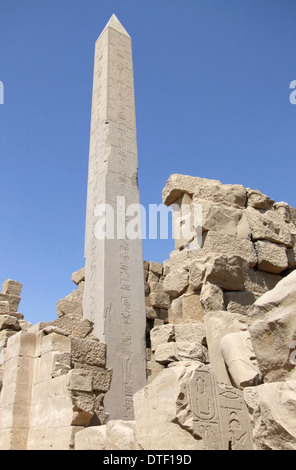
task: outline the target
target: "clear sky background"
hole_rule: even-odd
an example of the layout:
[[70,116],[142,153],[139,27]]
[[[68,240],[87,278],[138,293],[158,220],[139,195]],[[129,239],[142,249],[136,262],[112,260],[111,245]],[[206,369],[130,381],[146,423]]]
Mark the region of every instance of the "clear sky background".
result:
[[[94,47],[95,41],[114,12],[132,37],[136,100],[139,164],[139,184],[142,204],[161,203],[161,192],[170,174],[179,173],[219,180],[224,183],[238,183],[261,191],[278,201],[283,200],[295,206],[296,105],[289,103],[289,83],[296,78],[295,46],[296,42],[296,0],[0,0],[0,77],[5,89],[5,104],[0,106],[0,203],[1,217],[0,248],[0,284],[9,277],[24,284],[20,309],[28,321],[35,323],[56,318],[56,302],[74,289],[70,274],[84,265],[83,254]],[[143,244],[145,259],[163,262],[173,249],[173,242],[145,240]]]

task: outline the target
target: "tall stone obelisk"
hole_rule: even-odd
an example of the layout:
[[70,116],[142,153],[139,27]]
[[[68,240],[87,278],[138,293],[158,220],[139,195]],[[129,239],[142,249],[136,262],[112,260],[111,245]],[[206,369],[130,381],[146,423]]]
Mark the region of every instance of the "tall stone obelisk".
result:
[[[141,238],[129,240],[123,232],[129,221],[123,208],[123,201],[127,209],[130,204],[140,203],[137,179],[138,164],[131,39],[114,14],[96,42],[95,50],[88,183],[85,246],[85,287],[83,303],[84,316],[94,322],[94,334],[107,345],[107,366],[113,370],[111,386],[105,397],[105,411],[110,413],[110,419],[133,419],[133,394],[146,384],[145,337],[145,301],[143,271],[142,242]],[[114,227],[110,224],[108,230],[114,228],[114,239],[96,237],[96,224],[103,204],[109,205],[107,212],[110,217],[110,206],[114,212]],[[119,200],[121,209],[117,210]]]

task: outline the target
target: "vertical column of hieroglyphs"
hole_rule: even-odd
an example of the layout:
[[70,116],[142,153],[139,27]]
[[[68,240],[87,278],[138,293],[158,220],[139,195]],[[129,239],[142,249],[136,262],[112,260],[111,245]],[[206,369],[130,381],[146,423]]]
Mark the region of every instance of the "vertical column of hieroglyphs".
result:
[[[112,418],[133,419],[132,395],[146,384],[145,365],[145,304],[143,282],[142,239],[128,240],[124,230],[129,220],[123,209],[140,202],[137,181],[137,170],[138,166],[131,39],[114,14],[96,43],[93,95],[89,172],[85,249],[86,265],[86,282],[84,298],[84,315],[94,322],[95,333],[107,346],[107,366],[113,369],[111,387],[105,398],[105,408]],[[106,203],[114,210],[114,239],[98,240],[95,235],[96,208],[99,203]],[[121,209],[117,211],[119,200]]]

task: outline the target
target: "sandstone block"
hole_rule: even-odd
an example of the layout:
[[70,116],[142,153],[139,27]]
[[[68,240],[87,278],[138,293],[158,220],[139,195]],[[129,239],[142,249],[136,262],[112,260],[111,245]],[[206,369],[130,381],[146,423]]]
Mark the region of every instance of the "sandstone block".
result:
[[269,209],[272,205],[274,201],[270,200],[270,198],[258,190],[253,190],[249,188],[247,188],[247,206],[250,207],[257,209]]
[[288,382],[270,383],[265,383],[256,387],[248,388],[244,388],[244,397],[248,408],[253,431],[253,437],[256,450],[296,450],[296,381],[289,381]]
[[181,342],[195,343],[199,345],[202,344],[206,344],[205,336],[205,328],[203,324],[197,323],[193,323],[191,324],[179,324],[174,326],[175,334],[175,340],[177,344]]
[[262,271],[270,272],[276,274],[278,274],[285,270],[288,266],[288,261],[286,252],[286,248],[282,245],[278,245],[267,241],[259,241],[255,243],[255,247],[258,255],[258,269]]
[[203,231],[213,231],[237,237],[237,228],[241,219],[242,215],[242,210],[233,207],[225,206],[224,204],[211,202],[204,199],[199,199],[194,202],[202,205],[202,225]]
[[250,386],[256,386],[262,382],[262,376],[259,370],[256,358],[252,345],[251,337],[247,331],[236,333],[231,333],[223,336],[220,342],[221,352],[225,362],[233,384],[237,388],[242,388]]
[[40,329],[47,328],[45,327],[50,326],[57,327],[67,332],[72,336],[79,338],[84,338],[92,332],[93,328],[93,323],[86,319],[73,319],[68,316],[64,316],[51,322],[47,323],[40,323]]
[[245,239],[239,239],[235,237],[229,235],[217,233],[218,232],[209,231],[206,235],[203,244],[201,251],[200,249],[202,255],[207,254],[219,254],[232,256],[233,255],[239,256],[248,261],[250,267],[254,267],[257,262],[257,258],[256,253],[254,249],[253,243],[249,240]]
[[275,243],[287,245],[286,246],[291,248],[292,244],[291,234],[289,229],[284,221],[279,214],[277,214],[275,210],[270,210],[263,213],[249,206],[246,210],[246,214],[251,230],[253,240],[267,240]]
[[182,303],[182,299],[180,296],[179,298],[173,299],[171,305],[171,306],[168,311],[168,313],[169,323],[173,323],[173,324],[177,323],[181,323],[183,322]]
[[70,334],[70,333],[63,329],[53,325],[46,326],[48,327],[43,328],[43,333],[46,335],[53,333],[54,333],[65,336],[69,336]]
[[[193,294],[184,294],[179,298],[182,303],[182,323],[203,323],[203,318],[205,311],[201,302],[200,294],[201,293],[197,292]],[[173,310],[173,305],[172,308]]]
[[159,326],[152,329],[150,333],[151,345],[152,352],[153,351],[155,351],[156,347],[160,344],[167,343],[173,341],[174,341],[175,335],[174,325],[168,324],[167,325]]
[[34,357],[35,353],[37,334],[25,331],[20,331],[16,333],[16,334],[9,338],[7,345],[6,357],[6,361],[13,357],[20,356]]
[[280,275],[265,272],[250,268],[246,274],[244,286],[246,291],[254,292],[255,293],[262,294],[274,288],[277,284],[282,278]]
[[151,271],[149,271],[147,280],[148,284],[154,283],[158,283],[160,279],[160,276],[156,274]]
[[223,292],[221,288],[213,284],[209,283],[205,283],[202,288],[200,296],[200,300],[205,312],[214,311],[225,310]]
[[172,271],[166,276],[164,281],[163,284],[163,289],[165,293],[174,298],[177,297],[183,293],[186,289],[189,283],[188,276],[188,272],[184,269],[179,269],[181,270]]
[[81,284],[80,283],[80,282],[85,281],[85,269],[84,267],[79,270],[73,273],[72,276],[72,281],[77,285]]
[[1,315],[0,318],[0,330],[9,329],[16,330],[14,331],[19,331],[21,328],[18,321],[15,317],[7,315]]
[[207,351],[205,347],[200,343],[196,342],[192,342],[192,343],[187,341],[181,342],[183,341],[178,341],[178,343],[176,343],[178,352],[179,360],[184,361],[196,361],[205,362],[207,359]]
[[[74,390],[72,390],[70,395],[72,408],[75,411],[84,411],[91,414],[94,414],[95,404],[95,396],[93,393]],[[73,415],[71,415],[71,420],[73,419]]]
[[114,420],[107,423],[106,432],[106,450],[118,450],[122,451],[133,450],[138,450],[136,439],[135,430],[135,422],[133,421]]
[[0,293],[0,301],[6,301],[9,303],[10,313],[14,313],[17,312],[18,308],[21,298],[18,296],[13,295],[9,294]]
[[97,368],[95,372],[93,370],[93,390],[106,393],[109,390],[112,376],[112,371],[101,368]]
[[87,428],[80,431],[75,434],[75,450],[105,450],[106,432],[106,425],[101,426],[92,426]]
[[161,263],[156,263],[158,262],[151,261],[149,264],[149,270],[153,273],[159,276],[161,276],[163,272],[163,267]]
[[0,301],[0,315],[4,314],[8,314],[10,313],[9,302],[7,301],[2,301],[4,300]]
[[3,347],[6,347],[9,338],[17,333],[17,331],[13,330],[4,330],[0,331],[0,343],[3,344]]
[[64,315],[68,315],[72,317],[78,318],[82,318],[83,312],[82,307],[82,303],[80,300],[72,301],[61,299],[61,300],[57,302],[57,313],[58,317],[63,317]]
[[8,279],[2,285],[2,293],[16,296],[20,296],[22,289],[23,285],[20,283],[19,282]]
[[95,366],[104,367],[106,362],[106,345],[97,341],[90,341],[82,339],[76,338],[71,338],[71,349],[72,357],[73,361],[75,361]]
[[178,349],[175,342],[171,342],[169,343],[160,344],[156,347],[155,352],[155,361],[163,365],[167,365],[172,362],[178,361],[180,360],[178,352]]
[[260,294],[256,294],[252,292],[248,291],[225,291],[224,294],[224,299],[226,310],[232,312],[241,314],[246,315],[250,306],[260,297]]
[[193,194],[195,198],[202,198],[212,202],[221,203],[228,206],[232,206],[244,209],[246,201],[246,189],[240,185],[233,185],[223,184],[216,180],[212,180],[189,176],[185,175],[175,174],[170,176],[162,193],[163,204],[170,205],[184,193]]
[[204,279],[205,274],[207,265],[206,266],[207,260],[206,256],[205,258],[192,260],[189,267],[189,275],[190,285],[191,289],[196,290],[200,290],[202,286]]
[[68,337],[60,334],[54,333],[50,333],[52,334],[45,335],[43,336],[41,344],[41,355],[42,355],[50,351],[67,352],[67,353],[71,352],[71,339]]
[[72,369],[68,374],[68,389],[72,391],[78,391],[91,392],[93,389],[93,376],[91,371],[89,371],[81,369]]
[[241,290],[244,286],[245,277],[248,269],[248,262],[244,259],[239,256],[235,255],[221,255],[219,256],[211,257],[208,262],[205,276],[205,280],[220,287],[227,290]]
[[168,309],[170,306],[170,298],[168,294],[167,294],[163,291],[163,287],[161,283],[154,283],[154,282],[150,284],[150,292],[149,297],[151,306],[154,307],[163,309]]

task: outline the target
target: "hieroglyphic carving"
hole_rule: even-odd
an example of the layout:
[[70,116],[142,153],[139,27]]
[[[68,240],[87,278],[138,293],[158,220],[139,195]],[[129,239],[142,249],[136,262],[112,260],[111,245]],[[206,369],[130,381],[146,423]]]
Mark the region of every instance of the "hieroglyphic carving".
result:
[[230,386],[218,383],[214,374],[208,369],[204,368],[196,371],[187,385],[188,400],[191,411],[193,414],[193,426],[195,435],[202,437],[204,441],[205,448],[209,450],[248,450],[252,449],[252,442],[248,414],[244,401],[242,391]]
[[224,442],[224,448],[231,450],[248,450],[252,449],[252,441],[249,422],[248,414],[244,400],[242,391],[233,387],[226,385],[217,383],[216,389],[217,391],[217,397],[219,408],[219,412],[223,433],[222,437]]
[[215,387],[213,374],[206,368],[196,371],[188,384],[188,397],[191,410],[194,416],[193,421],[194,434],[202,437],[206,448],[214,450],[222,450],[221,432],[220,427],[216,396],[215,395]]

